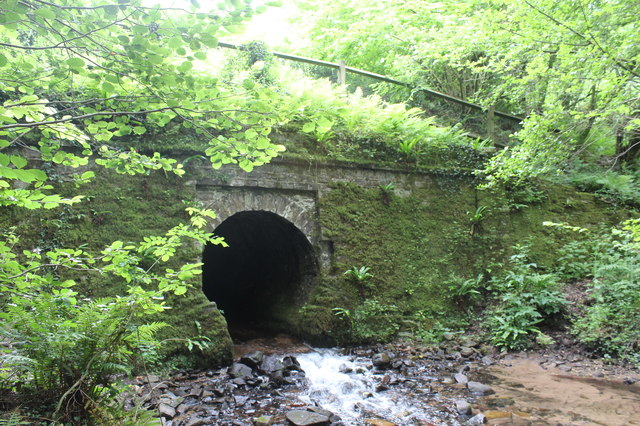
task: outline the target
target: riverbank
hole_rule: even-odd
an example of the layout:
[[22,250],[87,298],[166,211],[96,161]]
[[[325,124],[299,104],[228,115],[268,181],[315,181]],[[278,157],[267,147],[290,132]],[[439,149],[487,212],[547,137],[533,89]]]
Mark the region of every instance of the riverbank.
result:
[[522,425],[640,425],[640,374],[636,369],[607,364],[601,360],[588,358],[569,348],[560,346],[531,352],[485,354],[483,346],[468,339],[465,345],[452,341],[436,348],[422,347],[406,343],[337,349],[316,349],[295,341],[284,335],[269,339],[254,339],[236,347],[236,362],[228,368],[180,373],[164,379],[153,376],[137,378],[131,387],[137,397],[129,399],[131,409],[137,400],[139,408],[156,409],[162,417],[162,424],[170,426],[225,425],[373,425],[377,426],[408,425],[517,424]]

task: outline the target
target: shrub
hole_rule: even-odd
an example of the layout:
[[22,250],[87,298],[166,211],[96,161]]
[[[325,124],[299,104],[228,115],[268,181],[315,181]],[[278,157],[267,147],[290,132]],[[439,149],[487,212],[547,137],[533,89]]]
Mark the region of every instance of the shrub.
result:
[[[152,354],[159,343],[153,335],[166,324],[159,322],[149,322],[150,316],[165,311],[164,296],[168,294],[182,295],[187,291],[189,281],[198,273],[200,264],[185,264],[178,270],[160,267],[171,258],[186,239],[194,239],[202,243],[224,243],[220,239],[210,236],[202,229],[207,221],[202,217],[214,215],[212,211],[190,208],[191,225],[177,225],[164,236],[148,237],[139,245],[126,245],[117,240],[96,255],[81,249],[57,249],[41,253],[37,251],[24,251],[21,257],[13,251],[20,239],[10,231],[0,243],[0,291],[3,296],[3,309],[0,315],[0,335],[8,346],[4,350],[0,372],[0,387],[3,392],[14,392],[27,406],[37,406],[42,414],[57,421],[65,422],[75,418],[92,419],[99,423],[114,413],[113,398],[119,391],[119,385],[111,383],[114,374],[131,372],[132,366],[146,361],[139,354]],[[61,278],[69,270],[80,271],[88,277],[97,272],[127,284],[127,294],[103,299],[85,299],[74,290],[75,281]],[[152,256],[155,260],[151,267],[142,267],[147,256]]]
[[489,282],[488,288],[496,302],[488,312],[484,323],[489,329],[492,343],[503,349],[521,349],[529,345],[532,335],[540,334],[539,323],[550,320],[564,309],[566,302],[559,288],[557,276],[551,274],[538,272],[536,264],[527,263],[526,247],[517,247],[518,252],[510,258],[511,268]]
[[617,356],[640,365],[640,292],[640,220],[626,221],[620,228],[614,228],[609,236],[593,235],[594,239],[607,242],[609,249],[593,263],[595,272],[589,288],[591,303],[585,307],[583,316],[576,319],[573,325],[573,331],[579,340],[596,349],[601,353],[610,356]]

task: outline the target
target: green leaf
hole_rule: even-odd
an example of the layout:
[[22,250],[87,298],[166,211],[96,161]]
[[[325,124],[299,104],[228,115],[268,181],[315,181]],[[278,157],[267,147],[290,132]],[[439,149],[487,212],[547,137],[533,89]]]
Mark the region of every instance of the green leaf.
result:
[[52,9],[48,8],[38,8],[40,9],[36,9],[34,13],[38,16],[43,18],[52,20],[56,18],[56,15]]
[[179,36],[175,36],[171,38],[170,38],[168,42],[167,43],[168,46],[173,49],[176,49],[182,46],[183,45],[183,41],[181,37]]
[[190,61],[183,61],[177,68],[179,72],[185,73],[189,71],[193,68],[193,63]]
[[6,56],[1,53],[0,54],[0,67],[1,67],[5,66],[8,62]]
[[66,60],[67,65],[72,68],[83,68],[85,65],[84,59],[76,57],[73,57]]
[[218,39],[212,35],[207,33],[203,33],[201,37],[201,42],[206,46],[210,48],[216,48],[218,45]]
[[104,7],[105,15],[106,17],[112,18],[116,16],[117,16],[118,10],[119,10],[117,5],[108,5]]
[[163,56],[152,54],[150,55],[148,55],[147,60],[151,63],[155,65],[157,65],[161,64],[164,60]]
[[14,164],[15,167],[20,169],[25,167],[27,164],[27,160],[24,158],[20,156],[16,156],[15,155],[11,156],[11,163]]
[[103,82],[101,86],[104,91],[108,93],[110,93],[114,92],[115,88],[114,85],[106,81],[104,82]]
[[248,90],[250,90],[254,88],[255,87],[255,83],[253,80],[249,79],[245,79],[242,83],[242,87]]

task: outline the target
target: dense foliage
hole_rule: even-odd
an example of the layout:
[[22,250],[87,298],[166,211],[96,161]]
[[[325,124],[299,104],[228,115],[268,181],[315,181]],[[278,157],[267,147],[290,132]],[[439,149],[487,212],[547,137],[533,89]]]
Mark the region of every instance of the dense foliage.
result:
[[[206,153],[215,168],[232,162],[247,170],[271,160],[283,147],[271,143],[267,136],[275,119],[262,99],[269,94],[249,81],[238,87],[223,86],[206,74],[206,49],[217,46],[217,35],[230,31],[254,13],[248,2],[226,1],[209,13],[146,6],[138,1],[113,2],[64,0],[51,2],[37,1],[4,1],[0,7],[0,204],[6,209],[50,209],[83,201],[73,188],[95,177],[92,167],[101,166],[122,174],[147,174],[154,170],[183,175],[182,165],[157,153],[141,153],[126,140],[156,128],[189,129],[207,142]],[[105,409],[103,401],[112,397],[116,387],[110,382],[111,374],[129,371],[155,349],[154,333],[165,325],[161,322],[146,323],[150,315],[167,310],[165,295],[184,295],[201,265],[166,266],[186,242],[224,244],[203,230],[213,211],[189,207],[190,223],[179,225],[158,236],[148,236],[138,243],[114,242],[103,249],[80,247],[45,249],[25,246],[13,229],[4,229],[0,247],[1,332],[4,346],[0,381],[4,398],[23,398],[25,403],[39,406],[41,413],[56,420],[79,421],[76,416],[92,415],[97,422],[120,423],[113,408]],[[99,274],[121,283],[126,293],[94,301],[79,292],[69,270],[86,278]],[[207,340],[184,336],[188,348],[207,345]],[[63,174],[55,180],[45,170]]]
[[[516,181],[565,168],[569,159],[589,149],[614,155],[614,164],[633,163],[640,151],[639,87],[640,73],[640,42],[637,25],[640,3],[630,0],[580,0],[561,2],[542,0],[520,2],[508,0],[487,2],[474,0],[429,2],[419,1],[348,1],[331,3],[310,0],[300,2],[315,19],[311,28],[311,55],[330,60],[346,59],[349,65],[381,73],[410,83],[418,89],[424,86],[525,117],[522,130],[514,136],[514,146],[495,157],[484,170],[491,179]],[[391,89],[380,87],[383,92]]]
[[[361,90],[356,90],[352,93],[324,79],[311,78],[289,64],[281,64],[268,59],[254,62],[253,43],[245,46],[246,50],[237,55],[240,59],[233,57],[229,60],[227,70],[230,81],[240,82],[246,79],[252,79],[273,89],[275,93],[269,100],[273,112],[277,111],[280,121],[273,127],[283,133],[308,135],[307,138],[293,137],[294,142],[287,144],[287,154],[329,157],[341,160],[391,162],[396,163],[399,158],[409,165],[432,165],[448,166],[435,160],[453,146],[459,155],[465,150],[472,151],[473,142],[457,128],[437,125],[435,117],[428,117],[421,109],[408,107],[405,103],[390,103],[377,96],[364,96]],[[471,160],[464,165],[470,169],[482,163]],[[483,156],[475,152],[469,156]],[[459,156],[464,164],[464,154]],[[478,142],[477,147],[485,146]]]
[[557,268],[568,281],[582,283],[586,287],[587,295],[584,306],[579,307],[574,319],[572,330],[578,339],[608,358],[620,357],[636,364],[640,363],[640,324],[638,314],[640,310],[640,220],[625,221],[620,227],[601,232],[591,232],[585,229],[563,225],[551,224],[583,236],[562,248],[563,256],[559,259]]

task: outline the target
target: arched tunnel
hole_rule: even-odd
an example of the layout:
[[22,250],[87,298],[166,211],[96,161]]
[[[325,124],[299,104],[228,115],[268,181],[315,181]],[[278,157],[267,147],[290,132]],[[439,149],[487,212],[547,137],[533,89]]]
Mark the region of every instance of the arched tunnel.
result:
[[313,248],[304,234],[293,224],[275,213],[264,211],[244,211],[235,214],[223,221],[214,231],[215,235],[224,237],[228,247],[208,244],[203,251],[203,290],[208,299],[215,302],[224,313],[232,337],[237,338],[249,331],[282,331],[287,325],[284,320],[287,310],[300,305],[305,293],[319,272]]

